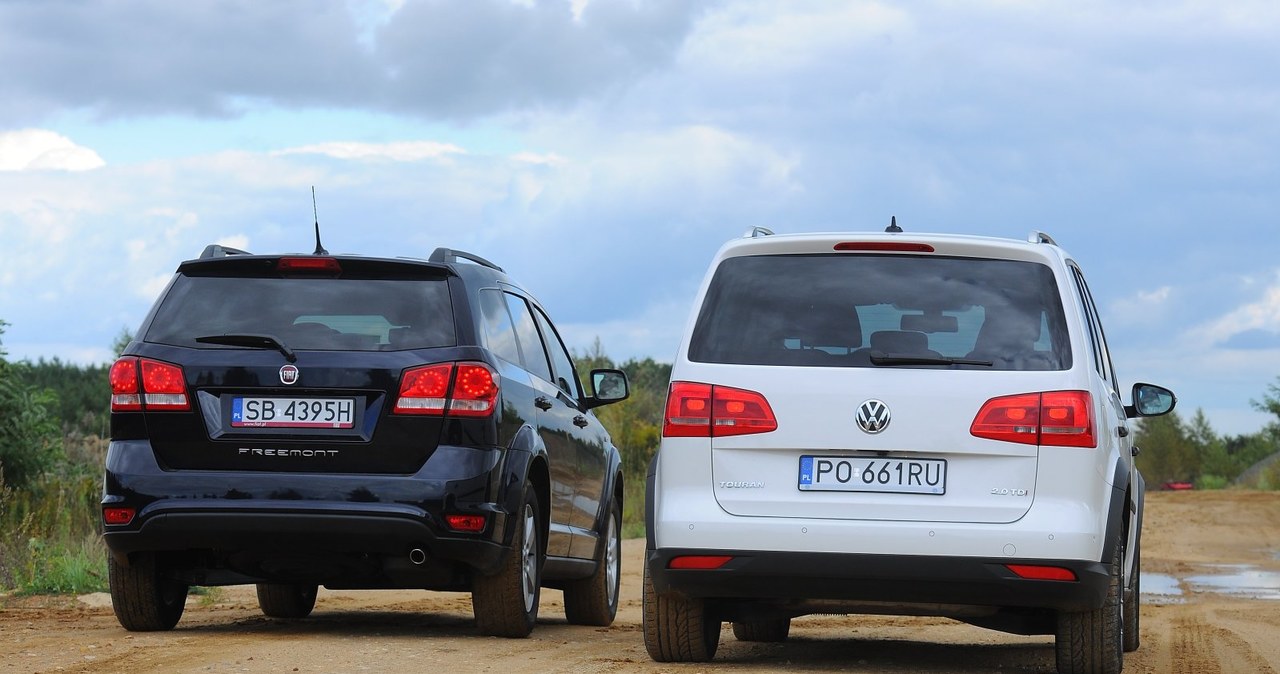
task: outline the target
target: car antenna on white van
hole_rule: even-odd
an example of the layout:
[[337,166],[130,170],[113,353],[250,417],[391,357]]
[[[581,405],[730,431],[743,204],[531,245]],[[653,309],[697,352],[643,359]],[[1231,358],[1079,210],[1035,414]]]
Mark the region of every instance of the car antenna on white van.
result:
[[318,209],[316,203],[315,189],[312,185],[314,223],[315,230],[316,246],[313,255],[327,255],[328,251],[324,249],[321,243],[319,226],[318,221]]
[[904,230],[896,224],[896,216],[891,216],[891,222],[889,226],[885,230],[886,233],[900,233]]

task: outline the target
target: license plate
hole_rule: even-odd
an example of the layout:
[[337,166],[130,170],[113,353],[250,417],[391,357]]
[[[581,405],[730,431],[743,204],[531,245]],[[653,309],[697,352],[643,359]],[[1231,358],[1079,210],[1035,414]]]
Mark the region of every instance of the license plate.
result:
[[913,459],[894,457],[806,456],[800,456],[799,471],[799,489],[803,491],[832,491],[945,494],[947,461],[935,459]]
[[236,397],[232,399],[231,426],[238,428],[252,427],[271,428],[352,428],[354,424],[355,398],[284,398],[262,397]]

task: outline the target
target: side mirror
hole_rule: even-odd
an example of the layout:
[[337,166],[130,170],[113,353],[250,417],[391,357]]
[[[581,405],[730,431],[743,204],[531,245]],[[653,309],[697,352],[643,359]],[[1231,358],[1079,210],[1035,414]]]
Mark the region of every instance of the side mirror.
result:
[[1133,405],[1125,407],[1126,416],[1130,418],[1141,417],[1158,416],[1166,414],[1173,410],[1177,401],[1175,394],[1169,389],[1157,385],[1142,383],[1135,383],[1132,388],[1132,395]]
[[594,369],[590,374],[594,395],[584,401],[588,408],[593,408],[622,401],[629,397],[629,385],[626,375],[622,370],[610,369]]

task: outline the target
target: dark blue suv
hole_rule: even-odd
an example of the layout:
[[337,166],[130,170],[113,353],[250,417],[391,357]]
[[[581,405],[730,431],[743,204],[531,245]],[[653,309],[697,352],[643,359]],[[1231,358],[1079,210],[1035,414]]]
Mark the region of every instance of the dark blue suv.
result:
[[576,624],[609,625],[617,612],[623,487],[619,453],[591,409],[628,397],[627,379],[619,370],[593,370],[585,392],[562,340],[541,305],[494,264],[472,254],[440,248],[427,260],[327,255],[256,255],[210,245],[197,260],[184,261],[111,372],[111,441],[106,462],[103,510],[113,608],[127,630],[168,630],[178,622],[189,587],[256,583],[262,612],[276,618],[305,618],[314,607],[317,589],[418,588],[472,592],[477,627],[486,635],[528,636],[536,620],[541,585],[564,589],[567,619]]

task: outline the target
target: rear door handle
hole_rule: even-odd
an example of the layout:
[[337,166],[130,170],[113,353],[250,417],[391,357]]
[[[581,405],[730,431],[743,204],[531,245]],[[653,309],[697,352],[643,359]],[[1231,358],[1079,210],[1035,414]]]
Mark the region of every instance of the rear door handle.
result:
[[576,415],[573,420],[574,425],[582,428],[586,428],[589,424],[589,422],[584,415]]
[[552,404],[549,399],[543,396],[538,396],[534,402],[536,407],[544,411],[551,410]]

